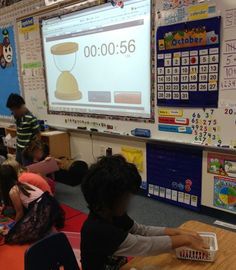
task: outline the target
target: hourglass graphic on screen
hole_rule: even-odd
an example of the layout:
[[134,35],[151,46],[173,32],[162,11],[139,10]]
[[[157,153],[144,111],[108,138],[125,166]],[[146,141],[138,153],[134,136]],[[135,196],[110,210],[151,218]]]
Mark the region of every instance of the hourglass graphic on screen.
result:
[[72,42],[66,42],[64,43],[57,44],[51,47],[51,52],[53,56],[54,62],[56,67],[61,73],[57,79],[55,93],[55,97],[62,100],[78,100],[82,98],[82,94],[79,89],[78,83],[76,79],[71,72],[74,68],[76,64],[77,54],[79,47],[78,43]]

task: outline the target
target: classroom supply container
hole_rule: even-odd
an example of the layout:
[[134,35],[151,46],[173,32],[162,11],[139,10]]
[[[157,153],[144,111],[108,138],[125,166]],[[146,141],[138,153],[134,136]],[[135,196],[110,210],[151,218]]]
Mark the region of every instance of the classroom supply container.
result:
[[218,246],[216,234],[215,233],[205,232],[199,232],[199,234],[209,246],[209,250],[204,251],[199,251],[195,250],[185,247],[176,249],[176,254],[177,258],[181,259],[199,261],[214,262],[216,257],[216,254],[218,250]]

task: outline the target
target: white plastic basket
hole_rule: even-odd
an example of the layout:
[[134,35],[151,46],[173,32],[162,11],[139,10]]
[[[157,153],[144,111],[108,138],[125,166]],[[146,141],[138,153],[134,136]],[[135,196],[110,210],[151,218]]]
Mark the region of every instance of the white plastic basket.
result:
[[176,249],[176,254],[177,258],[181,259],[199,261],[214,262],[216,257],[216,254],[218,250],[218,246],[216,234],[215,233],[205,232],[199,232],[199,234],[209,246],[210,247],[209,250],[204,251],[199,251],[195,250],[185,247]]

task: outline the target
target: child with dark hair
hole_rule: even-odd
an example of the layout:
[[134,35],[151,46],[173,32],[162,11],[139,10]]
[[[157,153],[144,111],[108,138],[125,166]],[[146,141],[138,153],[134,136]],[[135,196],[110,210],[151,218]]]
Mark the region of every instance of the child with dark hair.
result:
[[0,168],[0,192],[5,206],[12,206],[15,210],[15,219],[16,223],[8,233],[5,238],[5,242],[9,244],[22,244],[34,242],[42,238],[49,233],[50,233],[54,226],[57,228],[63,228],[64,224],[64,212],[55,198],[51,196],[48,192],[44,192],[40,189],[30,184],[23,183],[19,182],[17,174],[14,168],[9,165],[2,165]]
[[40,131],[38,121],[36,117],[29,111],[25,105],[25,101],[24,100],[20,95],[16,94],[10,94],[7,101],[6,105],[12,112],[12,113],[16,120],[17,132],[17,140],[16,159],[21,165],[25,165],[24,160],[22,156],[22,153],[26,146],[38,135]]
[[26,168],[22,168],[18,162],[17,162],[13,156],[9,155],[8,154],[8,159],[3,162],[2,165],[9,165],[14,168],[15,171],[18,177],[18,181],[22,183],[29,184],[39,188],[40,189],[44,192],[48,191],[51,195],[54,193],[54,187],[55,186],[51,187],[51,182],[48,182],[48,179],[45,178],[38,174],[28,172]]
[[[58,164],[58,165],[60,169],[54,173],[54,177],[55,181],[59,182],[73,186],[79,185],[82,181],[83,177],[84,177],[88,170],[88,166],[87,163],[81,160],[77,160],[73,162],[66,168],[63,165],[65,159],[64,157],[60,158],[62,159],[54,158]],[[25,165],[28,165],[42,161],[49,161],[49,160],[54,157],[50,157],[50,150],[47,144],[40,140],[33,140],[25,149],[23,152],[24,162],[25,160]]]
[[38,139],[34,139],[27,145],[22,153],[25,161],[25,166],[45,160],[49,155],[49,146],[45,143],[42,141]]
[[82,191],[87,202],[90,210],[88,218],[84,224],[81,233],[81,259],[83,270],[118,270],[126,261],[126,256],[151,256],[163,253],[170,252],[174,249],[185,246],[199,250],[203,250],[208,247],[204,243],[203,239],[195,232],[171,228],[155,227],[140,225],[130,218],[126,213],[133,195],[137,193],[141,184],[141,178],[135,165],[128,163],[122,156],[116,155],[114,156],[101,158],[97,163],[91,166],[87,175],[82,184]]

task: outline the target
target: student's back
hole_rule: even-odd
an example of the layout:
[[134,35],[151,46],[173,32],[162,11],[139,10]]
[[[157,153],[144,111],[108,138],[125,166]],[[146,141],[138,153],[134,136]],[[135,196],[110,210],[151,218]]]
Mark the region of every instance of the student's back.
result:
[[81,233],[81,256],[82,260],[83,270],[89,270],[94,269],[98,270],[109,269],[117,269],[115,268],[110,268],[115,265],[123,265],[126,261],[126,257],[118,257],[112,256],[118,249],[121,244],[126,238],[134,223],[127,215],[114,219],[111,223],[91,212],[88,217],[83,226]]
[[46,180],[41,176],[37,174],[34,173],[24,172],[18,177],[19,182],[24,183],[30,184],[40,189],[44,192],[48,191],[51,195],[52,193],[51,189],[50,187]]
[[28,196],[26,196],[23,192],[19,190],[17,186],[14,186],[13,189],[17,189],[19,191],[19,195],[23,206],[26,208],[28,208],[30,204],[31,203],[33,202],[42,196],[44,192],[40,189],[37,187],[30,184],[27,184],[27,186],[31,188],[30,193],[29,191],[30,195]]
[[82,229],[81,236],[81,259],[83,270],[119,270],[126,261],[127,256],[155,256],[162,253],[170,252],[174,249],[185,246],[199,250],[206,248],[203,240],[197,233],[185,231],[179,229],[147,226],[137,223],[127,216],[127,212],[133,195],[137,193],[141,184],[141,178],[136,167],[128,162],[121,156],[102,157],[97,163],[91,166],[82,184],[82,191],[90,209],[90,214]]

